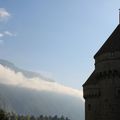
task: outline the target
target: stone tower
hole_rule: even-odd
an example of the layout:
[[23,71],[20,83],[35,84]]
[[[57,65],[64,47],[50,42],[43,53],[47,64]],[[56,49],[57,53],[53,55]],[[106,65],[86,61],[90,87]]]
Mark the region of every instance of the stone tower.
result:
[[120,120],[120,24],[119,24],[111,35],[99,50],[95,55],[94,57],[95,61],[95,69],[88,79],[83,85],[83,96],[85,100],[85,120]]

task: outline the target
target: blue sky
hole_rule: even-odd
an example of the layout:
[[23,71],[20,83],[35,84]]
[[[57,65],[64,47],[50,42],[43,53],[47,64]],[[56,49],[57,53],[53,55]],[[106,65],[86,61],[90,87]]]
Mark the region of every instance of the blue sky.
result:
[[94,61],[93,57],[94,55],[109,36],[118,24],[118,10],[120,6],[120,0],[100,0],[102,1],[94,0],[89,1],[87,0],[0,0],[0,11],[4,11],[9,14],[6,14],[3,19],[1,15],[0,26],[0,58],[5,59],[11,61],[21,68],[28,69],[33,71],[37,71],[43,74],[52,78],[56,81],[62,84],[75,88],[80,89],[83,84],[94,69]]

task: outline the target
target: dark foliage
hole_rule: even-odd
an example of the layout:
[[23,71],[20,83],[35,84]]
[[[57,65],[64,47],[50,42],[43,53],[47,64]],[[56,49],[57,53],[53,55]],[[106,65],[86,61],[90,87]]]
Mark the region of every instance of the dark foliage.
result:
[[58,117],[57,115],[53,116],[45,116],[41,115],[37,117],[28,115],[24,116],[26,115],[22,116],[24,115],[18,115],[14,113],[10,113],[3,110],[0,110],[0,120],[71,120],[66,117],[66,119],[64,116]]

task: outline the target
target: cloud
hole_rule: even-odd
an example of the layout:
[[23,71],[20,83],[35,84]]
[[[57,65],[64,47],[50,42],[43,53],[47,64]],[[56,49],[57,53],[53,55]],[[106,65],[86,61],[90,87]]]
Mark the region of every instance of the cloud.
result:
[[0,45],[4,43],[5,39],[3,39],[5,37],[15,37],[17,35],[9,31],[3,31],[5,32],[0,32],[0,38],[2,38],[2,39],[1,41],[0,39]]
[[1,65],[0,66],[0,83],[3,84],[11,85],[19,87],[23,88],[22,87],[36,90],[41,91],[48,91],[58,93],[65,94],[73,96],[82,98],[82,91],[68,87],[65,86],[57,83],[55,82],[49,82],[42,79],[35,77],[37,78],[28,78],[26,77],[20,72],[17,73],[10,69]]
[[4,36],[4,34],[2,33],[0,33],[0,38]]
[[6,20],[11,16],[9,12],[4,8],[0,8],[0,21],[2,21]]
[[15,36],[17,35],[9,31],[4,31],[4,35],[11,36],[9,37]]
[[9,31],[3,31],[5,32],[0,32],[0,38],[9,36],[10,37],[15,37],[16,35],[16,34]]

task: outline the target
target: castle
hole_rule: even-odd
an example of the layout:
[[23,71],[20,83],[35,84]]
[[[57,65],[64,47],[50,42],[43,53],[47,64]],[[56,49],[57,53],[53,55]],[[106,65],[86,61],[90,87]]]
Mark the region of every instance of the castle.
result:
[[99,50],[95,55],[94,57],[95,61],[95,69],[88,79],[83,85],[83,96],[85,100],[85,120],[120,120],[120,24],[119,24],[111,35]]

